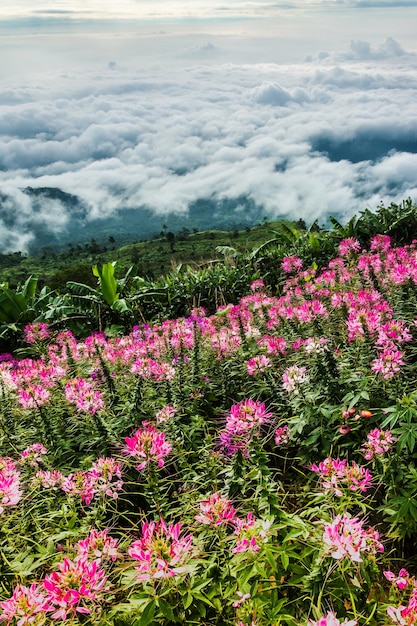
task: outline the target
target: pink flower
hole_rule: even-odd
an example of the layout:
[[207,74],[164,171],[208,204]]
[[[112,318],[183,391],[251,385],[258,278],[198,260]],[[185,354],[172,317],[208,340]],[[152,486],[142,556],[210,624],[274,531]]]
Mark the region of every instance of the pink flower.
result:
[[362,467],[353,462],[350,466],[346,460],[335,459],[328,457],[322,462],[318,466],[314,464],[311,469],[318,474],[324,488],[331,490],[340,498],[343,494],[342,488],[345,487],[352,491],[359,491],[366,492],[368,488],[372,486],[372,477],[368,469]]
[[250,511],[245,519],[236,518],[234,521],[235,527],[234,535],[237,537],[236,542],[236,547],[232,549],[232,553],[253,552],[259,551],[261,544],[268,541],[268,534],[271,524],[270,520],[259,520],[255,518],[253,514]]
[[20,472],[15,469],[15,465],[13,462],[9,462],[8,459],[3,457],[4,458],[0,458],[0,515],[4,512],[5,507],[14,506],[19,502],[22,496],[20,481]]
[[285,426],[279,427],[277,428],[275,432],[275,436],[274,440],[276,445],[284,445],[288,443],[290,439],[290,433],[288,425],[283,425]]
[[326,523],[323,535],[323,541],[328,547],[331,556],[336,559],[340,560],[346,557],[353,562],[362,562],[362,552],[368,552],[374,554],[378,551],[384,552],[384,547],[379,541],[379,533],[372,528],[363,529],[363,522],[357,518],[351,518],[347,513],[343,516],[339,515],[330,523]]
[[49,330],[47,324],[38,322],[33,323],[25,326],[24,331],[24,338],[27,343],[34,344],[38,342],[46,341],[50,336]]
[[370,460],[376,455],[382,455],[391,450],[393,444],[398,439],[393,436],[389,430],[386,431],[376,428],[368,433],[367,440],[362,447],[361,450],[365,459]]
[[123,482],[121,479],[121,463],[110,457],[102,457],[93,463],[91,467],[86,473],[87,480],[91,480],[91,485],[95,494],[97,493],[112,497],[113,499],[117,499],[119,490],[120,492],[123,486]]
[[257,355],[247,361],[247,371],[250,376],[264,373],[266,369],[270,367],[271,363],[269,358],[263,355]]
[[290,256],[288,257],[284,257],[282,261],[281,266],[282,270],[286,273],[290,273],[297,272],[302,269],[302,260],[298,257],[294,256]]
[[348,256],[352,252],[359,252],[361,248],[360,244],[358,240],[352,237],[341,240],[339,247],[339,252],[342,257]]
[[200,514],[194,517],[196,520],[203,524],[212,525],[216,526],[233,522],[235,518],[235,510],[230,501],[226,498],[222,498],[219,492],[217,492],[200,502]]
[[[0,606],[3,610],[0,616],[0,621],[11,624],[12,620],[16,620],[16,626],[23,626],[27,624],[45,623],[45,612],[51,609],[47,600],[45,592],[35,583],[29,587],[22,585],[17,585],[14,590],[12,597],[7,600],[0,602]],[[39,622],[36,621],[39,617]]]
[[299,386],[308,380],[308,376],[306,373],[306,366],[300,366],[294,365],[287,368],[282,376],[283,384],[284,389],[289,393],[293,393],[295,395],[299,395]]
[[391,239],[388,235],[378,234],[373,237],[371,241],[370,250],[380,252],[387,252],[391,245]]
[[47,454],[47,451],[43,444],[35,443],[26,448],[21,454],[21,458],[22,462],[26,463],[34,467],[38,467],[38,466],[42,461],[42,457]]
[[44,471],[41,470],[35,473],[32,483],[34,486],[41,485],[45,488],[50,488],[55,489],[61,488],[63,481],[65,477],[61,472],[57,470],[51,471],[48,470]]
[[115,561],[118,556],[118,541],[108,535],[108,528],[102,531],[98,531],[93,528],[86,539],[78,541],[77,546],[77,553],[78,557],[84,558],[92,561],[95,560],[103,561],[108,560]]
[[406,569],[402,568],[399,572],[397,577],[393,572],[389,571],[384,571],[383,573],[386,579],[396,586],[401,591],[405,589],[408,585],[410,581],[410,575]]
[[73,618],[77,613],[84,614],[91,613],[91,606],[96,602],[101,600],[108,588],[105,570],[100,568],[99,561],[89,561],[85,558],[79,558],[73,561],[66,557],[57,567],[58,569],[45,577],[43,584],[47,595],[47,600],[52,607],[48,610],[53,610],[52,619],[66,620],[68,615]]
[[94,414],[104,408],[104,402],[100,391],[94,389],[92,384],[83,378],[80,377],[73,379],[65,385],[65,395],[68,402],[75,405],[78,412],[85,412]]
[[242,450],[243,454],[247,454],[249,445],[252,437],[259,435],[260,426],[268,420],[273,414],[267,412],[263,403],[249,399],[244,399],[239,404],[231,406],[230,413],[226,419],[226,426],[224,430],[220,435],[221,446],[225,449],[227,454],[231,455],[238,450]]
[[381,353],[379,358],[372,361],[372,371],[382,375],[384,379],[390,379],[401,370],[401,365],[404,365],[403,356],[401,351],[394,347],[395,348],[387,348],[383,351]]
[[316,621],[310,619],[308,622],[308,626],[357,626],[357,620],[347,620],[347,618],[342,622],[335,616],[333,612],[328,612],[327,615],[320,618]]
[[178,410],[171,406],[167,405],[161,409],[161,410],[156,413],[156,421],[158,424],[170,421],[174,417]]
[[129,557],[137,561],[138,573],[137,580],[145,580],[171,577],[188,571],[187,563],[192,556],[193,551],[191,534],[181,537],[181,524],[167,525],[162,518],[159,522],[143,522],[142,527],[142,537],[131,544],[128,550]]
[[256,291],[262,290],[264,287],[264,282],[260,279],[253,281],[250,286],[251,291],[255,292]]
[[136,468],[139,472],[151,462],[157,463],[158,467],[162,467],[166,456],[171,452],[172,448],[171,444],[165,440],[165,434],[156,430],[154,426],[150,425],[146,422],[143,422],[144,429],[138,429],[132,437],[125,438],[126,446],[124,452],[142,461]]
[[24,389],[19,389],[18,401],[24,409],[30,409],[39,407],[47,403],[50,397],[50,392],[42,386],[38,385],[30,385]]

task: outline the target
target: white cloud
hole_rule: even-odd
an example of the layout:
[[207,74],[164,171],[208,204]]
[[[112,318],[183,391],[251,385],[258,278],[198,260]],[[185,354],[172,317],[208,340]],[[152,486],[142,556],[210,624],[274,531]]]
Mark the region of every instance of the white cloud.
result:
[[[36,206],[23,188],[55,187],[81,198],[83,220],[105,218],[123,208],[135,208],[147,207],[163,218],[170,211],[186,214],[190,205],[200,198],[229,199],[249,198],[262,205],[269,215],[324,220],[329,213],[347,217],[365,207],[417,195],[415,178],[417,145],[415,104],[417,92],[417,58],[391,39],[376,45],[356,40],[347,51],[312,57],[312,62],[295,64],[255,63],[247,64],[219,63],[219,57],[206,63],[206,58],[222,53],[231,42],[203,35],[181,42],[170,40],[173,52],[189,54],[186,67],[166,62],[146,68],[130,66],[112,53],[100,72],[91,67],[82,71],[52,73],[50,82],[8,80],[2,95],[0,114],[0,191],[7,200],[0,200],[0,245],[5,249],[21,249],[29,243],[35,225],[55,233],[64,231],[71,219],[71,209],[57,198],[46,198]],[[242,35],[239,46],[248,40]],[[193,49],[196,58],[190,66]]]

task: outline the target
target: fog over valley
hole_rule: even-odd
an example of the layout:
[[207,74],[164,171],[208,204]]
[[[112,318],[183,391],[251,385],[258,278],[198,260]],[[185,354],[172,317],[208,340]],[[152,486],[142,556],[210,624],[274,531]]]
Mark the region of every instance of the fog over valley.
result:
[[329,213],[343,221],[359,211],[417,195],[417,49],[412,32],[417,16],[417,2],[365,2],[241,3],[169,2],[121,2],[116,15],[111,3],[61,1],[18,4],[6,1],[0,11],[0,251],[25,251],[48,242],[78,241],[95,233],[111,234],[112,228],[138,238],[160,230],[164,222],[173,227],[189,224],[199,227],[248,224],[264,219],[283,217],[325,223]]

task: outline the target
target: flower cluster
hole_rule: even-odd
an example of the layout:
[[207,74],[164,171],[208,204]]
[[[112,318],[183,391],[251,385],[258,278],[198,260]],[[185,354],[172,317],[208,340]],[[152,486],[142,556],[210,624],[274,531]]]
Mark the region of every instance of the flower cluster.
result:
[[317,465],[313,463],[311,470],[318,474],[323,487],[334,492],[336,496],[342,497],[343,493],[340,487],[346,487],[351,491],[359,491],[366,492],[368,488],[372,486],[372,477],[368,469],[362,467],[353,462],[349,465],[346,460],[334,459],[328,456],[325,460]]
[[159,467],[163,467],[166,456],[170,454],[172,447],[170,443],[165,440],[165,434],[159,431],[152,425],[147,422],[143,422],[143,428],[138,429],[131,437],[125,438],[126,447],[123,451],[136,459],[141,461],[136,469],[139,471],[145,468],[150,463],[156,463]]
[[289,393],[294,393],[292,394],[297,395],[300,393],[299,386],[308,380],[308,376],[306,373],[306,366],[301,366],[295,365],[288,367],[282,376],[283,384],[284,389]]
[[265,404],[251,399],[245,399],[238,404],[231,407],[230,412],[226,419],[226,424],[225,428],[220,435],[220,441],[222,446],[228,455],[231,455],[239,449],[244,455],[248,454],[251,437],[259,435],[260,426],[269,420],[273,414],[266,412]]
[[236,512],[230,501],[226,498],[222,498],[220,493],[216,492],[203,501],[201,501],[199,507],[201,512],[194,518],[202,524],[212,525],[217,526],[234,522]]
[[383,552],[384,548],[379,539],[379,533],[373,528],[363,529],[363,521],[356,518],[351,518],[347,513],[343,516],[339,515],[330,523],[326,523],[323,535],[323,540],[331,556],[338,560],[346,558],[353,562],[362,562],[362,553],[366,552],[373,554],[379,551]]
[[68,402],[76,406],[77,411],[94,414],[104,408],[104,401],[101,392],[95,389],[91,383],[83,378],[79,377],[73,379],[65,385],[65,395]]
[[358,622],[355,620],[351,620],[345,619],[342,623],[333,612],[328,612],[326,616],[322,616],[316,621],[310,619],[307,626],[357,626]]
[[260,550],[261,544],[267,542],[269,537],[268,533],[272,523],[268,520],[257,519],[250,511],[245,519],[237,518],[234,521],[235,527],[234,534],[236,537],[236,546],[232,549],[232,553],[253,552],[257,552]]
[[415,578],[409,574],[407,570],[403,568],[399,572],[397,576],[392,571],[384,571],[384,575],[388,581],[390,581],[393,586],[400,591],[408,590],[409,595],[407,605],[401,604],[397,607],[390,605],[387,609],[387,613],[393,623],[402,626],[414,626],[417,622],[417,582]]
[[40,470],[36,472],[32,480],[34,486],[40,485],[47,489],[60,489],[69,496],[79,496],[81,500],[85,505],[90,505],[95,495],[104,496],[108,496],[116,499],[123,486],[123,482],[121,479],[121,463],[110,457],[108,458],[103,457],[95,461],[90,468],[84,471],[78,471],[65,475],[57,470]]
[[142,580],[165,578],[189,572],[188,564],[193,555],[193,540],[190,534],[181,537],[181,524],[167,525],[162,518],[159,522],[143,522],[141,530],[141,538],[133,542],[128,550],[129,556],[136,561],[138,570],[137,579]]
[[49,329],[47,324],[39,322],[35,322],[25,326],[24,331],[24,338],[26,342],[30,344],[34,344],[38,342],[42,342],[47,340],[50,338],[50,334]]
[[397,440],[397,438],[393,436],[389,430],[384,430],[376,428],[368,433],[367,440],[363,445],[361,449],[363,455],[366,460],[372,460],[374,456],[380,456],[391,450],[392,446]]
[[4,512],[5,508],[16,505],[20,500],[22,496],[20,477],[20,473],[16,468],[15,463],[7,457],[0,457],[0,515]]

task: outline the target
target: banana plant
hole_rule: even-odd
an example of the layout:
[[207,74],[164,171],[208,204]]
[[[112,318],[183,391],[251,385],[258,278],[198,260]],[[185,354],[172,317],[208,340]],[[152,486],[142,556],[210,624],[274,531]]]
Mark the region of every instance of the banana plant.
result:
[[5,347],[9,348],[13,347],[16,342],[17,337],[21,332],[24,326],[34,321],[44,321],[48,310],[51,310],[51,300],[53,295],[50,289],[46,285],[38,293],[38,279],[31,275],[20,288],[20,286],[14,290],[10,288],[8,282],[4,282],[0,284],[0,339]]
[[67,288],[69,289],[74,307],[74,317],[84,317],[85,330],[105,330],[112,333],[117,329],[121,332],[125,331],[125,326],[132,316],[132,310],[125,298],[121,297],[121,292],[126,288],[132,268],[130,268],[122,280],[116,279],[115,270],[117,261],[113,261],[100,266],[94,265],[91,270],[98,280],[98,287],[95,288],[85,284],[72,281],[67,282]]

